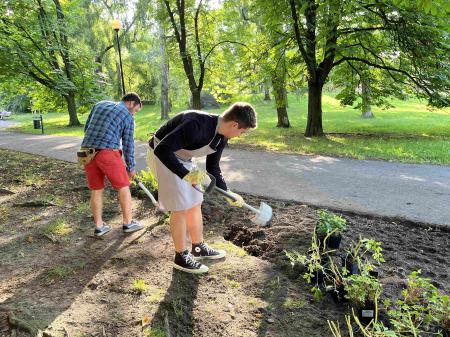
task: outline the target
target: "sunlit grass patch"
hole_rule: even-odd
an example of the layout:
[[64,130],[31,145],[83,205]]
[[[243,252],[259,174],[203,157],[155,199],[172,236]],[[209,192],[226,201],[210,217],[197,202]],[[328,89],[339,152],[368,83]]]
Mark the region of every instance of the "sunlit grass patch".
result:
[[149,285],[142,279],[135,279],[132,284],[131,287],[132,291],[133,291],[139,294],[145,293],[149,288]]
[[216,249],[224,250],[228,253],[231,253],[241,257],[247,256],[248,254],[245,250],[237,246],[230,242],[224,241],[226,242],[215,242],[212,246]]
[[238,289],[242,287],[241,286],[240,282],[234,280],[228,279],[226,281],[229,286],[234,289]]
[[163,299],[165,294],[165,290],[160,288],[151,292],[151,295],[148,296],[147,299],[149,303],[153,304],[155,303],[159,303]]
[[48,235],[63,236],[70,234],[73,230],[72,228],[68,226],[65,220],[65,219],[60,218],[48,224],[44,229],[44,233]]

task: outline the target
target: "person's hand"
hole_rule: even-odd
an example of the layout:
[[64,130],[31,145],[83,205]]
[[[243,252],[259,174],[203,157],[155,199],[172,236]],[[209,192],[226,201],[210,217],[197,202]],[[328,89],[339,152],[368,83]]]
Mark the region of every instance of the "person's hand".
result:
[[191,171],[182,179],[193,185],[197,185],[202,183],[201,182],[205,179],[207,175],[206,171],[197,169],[195,169]]
[[128,174],[129,180],[133,181],[135,179],[136,175],[136,171],[133,170],[133,171],[128,172]]
[[226,198],[227,202],[232,206],[238,207],[242,207],[244,203],[245,203],[243,198],[239,194],[235,193],[230,190],[227,190],[227,192],[233,196],[236,201],[235,201],[230,198]]

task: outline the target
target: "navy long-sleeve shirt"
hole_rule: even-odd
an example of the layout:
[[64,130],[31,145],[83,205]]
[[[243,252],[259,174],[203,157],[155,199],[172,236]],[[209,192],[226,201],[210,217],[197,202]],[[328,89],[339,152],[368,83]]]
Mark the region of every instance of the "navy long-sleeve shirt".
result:
[[[195,110],[188,110],[178,114],[161,126],[154,135],[160,142],[156,148],[154,153],[164,165],[181,178],[190,172],[179,162],[174,153],[180,149],[195,150],[209,144],[216,152],[206,156],[206,170],[216,178],[216,183],[218,187],[226,190],[227,186],[222,175],[219,163],[224,148],[228,140],[223,135],[215,134],[219,118],[218,114],[216,115]],[[150,147],[154,148],[154,140],[152,136],[149,142]]]

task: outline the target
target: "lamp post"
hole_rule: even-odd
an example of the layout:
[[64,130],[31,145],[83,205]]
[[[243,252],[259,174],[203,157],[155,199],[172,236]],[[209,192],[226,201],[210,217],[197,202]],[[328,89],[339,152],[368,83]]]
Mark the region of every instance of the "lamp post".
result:
[[114,29],[116,33],[116,37],[118,48],[119,56],[120,70],[122,85],[122,94],[125,95],[125,88],[123,71],[122,64],[121,54],[120,43],[119,39],[118,32],[121,28],[121,22],[118,20],[113,20],[112,24],[112,28]]

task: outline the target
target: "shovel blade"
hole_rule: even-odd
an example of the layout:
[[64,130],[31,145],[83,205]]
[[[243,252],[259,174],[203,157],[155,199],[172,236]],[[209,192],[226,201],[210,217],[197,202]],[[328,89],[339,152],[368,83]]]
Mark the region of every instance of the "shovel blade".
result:
[[252,220],[255,223],[262,226],[269,226],[273,216],[272,208],[267,204],[261,201],[260,206],[258,213]]

